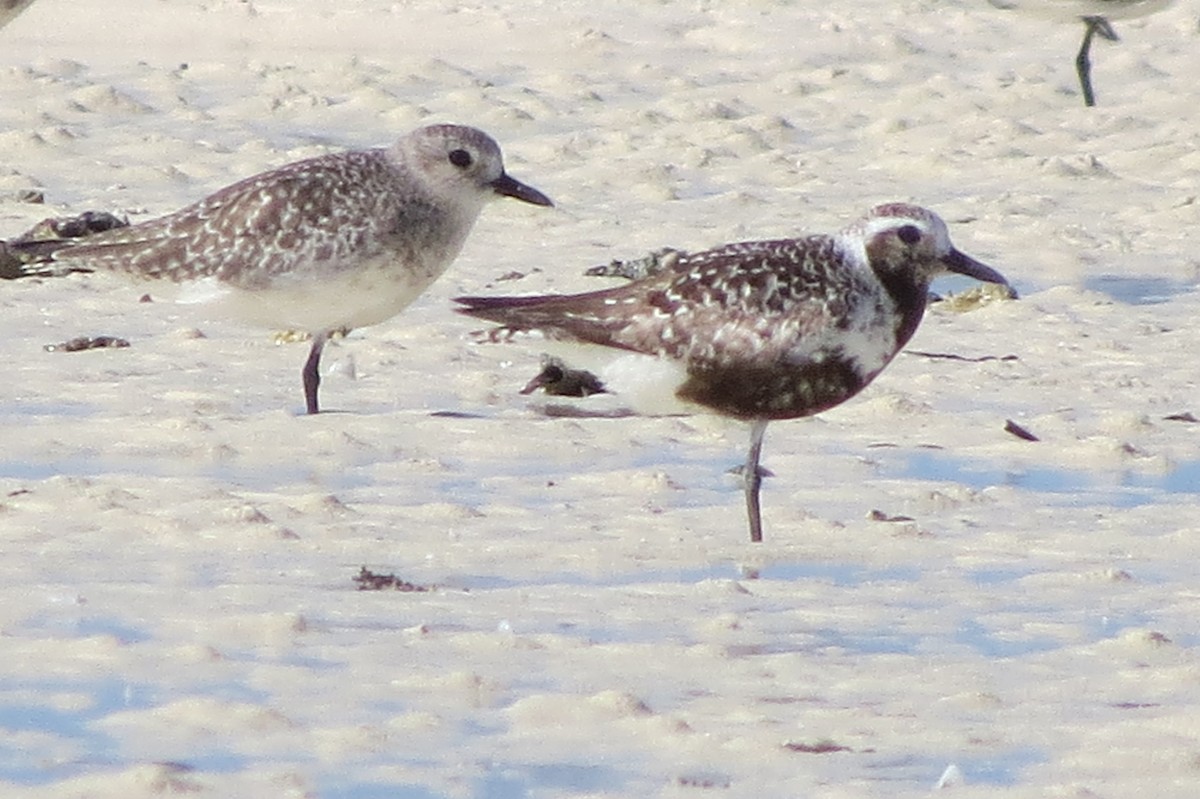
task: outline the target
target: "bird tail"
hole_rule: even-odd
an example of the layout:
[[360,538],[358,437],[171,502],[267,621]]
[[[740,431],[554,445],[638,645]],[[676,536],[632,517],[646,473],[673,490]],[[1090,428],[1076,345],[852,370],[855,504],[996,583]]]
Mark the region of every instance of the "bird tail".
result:
[[478,335],[482,340],[493,341],[509,340],[516,333],[529,331],[536,328],[545,320],[544,305],[560,298],[548,295],[534,296],[495,296],[491,297],[475,296],[456,297],[452,300],[460,305],[454,311],[470,317],[496,323],[499,327],[486,331],[481,331]]
[[554,295],[531,295],[529,296],[462,296],[453,298],[453,302],[458,303],[461,307],[454,309],[460,313],[470,316],[497,321],[501,321],[514,309],[530,308],[561,298]]

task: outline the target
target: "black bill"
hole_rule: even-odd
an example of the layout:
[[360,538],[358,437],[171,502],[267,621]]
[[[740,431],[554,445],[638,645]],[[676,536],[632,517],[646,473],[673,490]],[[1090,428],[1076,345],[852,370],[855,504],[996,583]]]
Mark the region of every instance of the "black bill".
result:
[[510,197],[540,206],[553,206],[552,201],[538,190],[513,178],[506,173],[490,183],[497,194]]
[[988,266],[955,249],[941,260],[949,271],[971,277],[981,281],[1000,284],[1009,286],[1007,279],[1000,273]]

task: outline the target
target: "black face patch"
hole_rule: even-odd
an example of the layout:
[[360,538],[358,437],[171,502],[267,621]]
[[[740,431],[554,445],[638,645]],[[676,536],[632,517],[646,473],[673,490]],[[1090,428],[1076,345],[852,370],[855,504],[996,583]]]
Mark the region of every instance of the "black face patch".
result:
[[448,159],[450,163],[459,168],[467,168],[473,163],[473,159],[470,153],[462,149],[455,149],[448,154]]
[[904,225],[897,230],[897,237],[903,242],[911,246],[916,244],[921,240],[922,236],[920,229],[913,225]]

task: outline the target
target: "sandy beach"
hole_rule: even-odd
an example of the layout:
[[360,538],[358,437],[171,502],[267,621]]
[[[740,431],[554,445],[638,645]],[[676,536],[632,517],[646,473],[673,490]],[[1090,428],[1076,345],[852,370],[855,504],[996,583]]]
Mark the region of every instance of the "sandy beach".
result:
[[[995,9],[982,0],[779,2],[312,2],[39,0],[0,30],[0,240],[51,217],[106,210],[135,222],[171,212],[245,176],[316,154],[381,145],[434,121],[477,125],[501,142],[509,171],[554,198],[553,210],[503,201],[488,207],[451,270],[400,317],[329,345],[320,416],[304,416],[298,376],[307,349],[105,274],[0,281],[0,330],[8,356],[0,400],[0,795],[34,799],[119,799],[171,795],[337,799],[727,797],[1195,797],[1200,779],[1200,368],[1195,345],[1200,308],[1200,12],[1186,1],[1154,16],[1116,22],[1122,41],[1092,47],[1097,108],[1084,109],[1072,61],[1084,27]],[[838,229],[877,202],[914,201],[943,215],[957,247],[1008,275],[1022,296],[959,313],[936,303],[908,348],[861,396],[816,418],[772,424],[766,435],[765,543],[749,545],[739,484],[726,470],[744,458],[745,427],[712,417],[616,417],[617,397],[549,398],[517,393],[539,368],[536,346],[478,343],[449,300],[460,294],[576,292],[601,286],[584,268],[653,251]],[[45,348],[76,336],[126,338],[130,347],[71,352]],[[415,590],[357,590],[361,567]]]

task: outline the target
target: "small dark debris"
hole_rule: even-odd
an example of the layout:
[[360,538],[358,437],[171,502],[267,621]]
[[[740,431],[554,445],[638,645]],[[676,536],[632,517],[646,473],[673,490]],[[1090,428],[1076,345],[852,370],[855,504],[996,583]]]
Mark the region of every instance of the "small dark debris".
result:
[[684,787],[708,789],[718,788],[719,789],[728,789],[731,785],[731,781],[727,776],[719,775],[682,775],[676,778],[677,785]]
[[519,393],[526,396],[541,388],[547,395],[560,396],[585,397],[595,394],[608,392],[602,383],[592,372],[569,368],[561,359],[551,356],[542,356],[542,368],[539,374],[529,381]]
[[1145,458],[1150,456],[1149,452],[1129,442],[1123,442],[1119,447],[1119,451],[1127,455],[1138,458]]
[[758,703],[774,705],[813,704],[819,704],[822,700],[815,696],[810,695],[806,696],[763,696],[755,698]]
[[823,739],[814,743],[790,742],[783,744],[783,748],[789,751],[801,753],[814,754],[823,754],[839,752],[849,752],[854,751],[849,747],[840,745],[835,742],[828,739]]
[[45,220],[20,237],[18,241],[78,238],[114,229],[128,226],[129,222],[110,213],[88,211],[73,217],[52,218]]
[[618,277],[630,280],[638,280],[673,267],[685,252],[671,248],[661,248],[641,258],[623,261],[619,260],[611,260],[608,264],[591,267],[584,272],[585,276]]
[[872,521],[887,522],[911,522],[916,520],[912,517],[903,515],[890,515],[878,509],[873,509],[868,513],[867,518]]
[[6,242],[0,242],[0,278],[13,279],[24,277],[46,277],[63,275],[73,271],[91,271],[74,267],[53,266],[47,263],[55,251],[62,248],[64,240],[82,238],[93,234],[130,225],[128,221],[106,212],[85,212],[77,216],[45,219],[26,232]]
[[33,189],[23,189],[15,192],[14,199],[18,202],[33,204],[44,204],[45,200],[44,194],[41,190]]
[[80,336],[58,344],[48,344],[43,347],[46,352],[75,352],[95,349],[116,348],[125,348],[130,346],[130,342],[126,339],[110,336],[98,336],[92,337]]
[[964,356],[952,353],[941,353],[911,350],[906,350],[906,354],[932,359],[952,360],[962,362],[979,363],[992,361],[1007,362],[1020,360],[1018,356],[1012,354],[1001,356],[988,355],[986,356],[972,357]]
[[602,409],[598,410],[554,403],[549,403],[539,410],[547,417],[555,418],[590,419],[611,419],[626,418],[636,415],[633,411],[627,408]]
[[441,418],[462,419],[481,419],[486,418],[483,414],[461,411],[445,410],[435,411],[430,413],[431,417]]
[[173,773],[186,773],[193,772],[197,769],[193,765],[177,761],[154,761],[154,764],[159,766]]
[[358,575],[353,578],[360,591],[396,590],[402,592],[429,592],[432,587],[415,584],[398,578],[393,574],[376,574],[363,565]]
[[1183,412],[1162,417],[1168,421],[1177,421],[1191,423],[1195,423],[1200,422],[1200,420],[1190,412]]
[[532,275],[537,274],[543,271],[541,268],[535,267],[527,271],[511,270],[500,275],[492,280],[488,285],[492,285],[499,283],[516,281],[524,279]]
[[1111,706],[1117,709],[1147,709],[1161,707],[1160,703],[1149,703],[1127,702],[1119,702],[1117,703],[1113,703]]
[[1004,430],[1018,438],[1028,441],[1035,442],[1040,441],[1040,438],[1026,429],[1011,420],[1006,420]]

